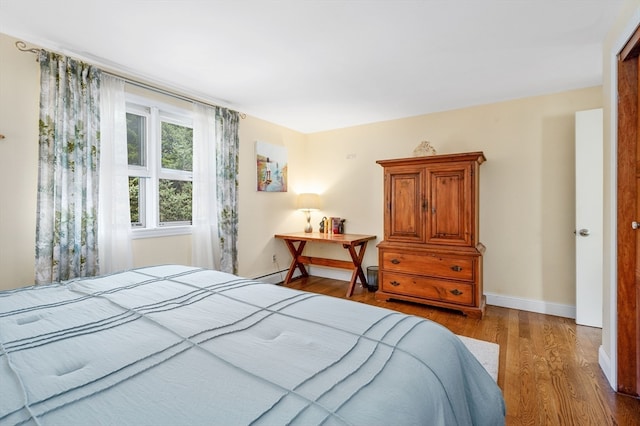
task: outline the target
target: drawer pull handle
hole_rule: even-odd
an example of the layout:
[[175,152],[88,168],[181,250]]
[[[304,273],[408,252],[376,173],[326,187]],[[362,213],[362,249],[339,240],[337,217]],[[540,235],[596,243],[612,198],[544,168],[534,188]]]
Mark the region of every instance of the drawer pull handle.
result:
[[452,289],[454,290],[450,290],[450,291],[453,295],[458,296],[463,294],[463,292],[462,292],[457,289]]
[[394,280],[395,281],[391,281],[390,284],[393,286],[399,286],[400,284],[400,283]]
[[463,270],[463,268],[461,266],[455,265],[451,267],[451,271],[452,270],[456,272],[459,272]]
[[395,265],[399,264],[400,262],[400,260],[394,258],[394,259],[391,260],[391,263]]

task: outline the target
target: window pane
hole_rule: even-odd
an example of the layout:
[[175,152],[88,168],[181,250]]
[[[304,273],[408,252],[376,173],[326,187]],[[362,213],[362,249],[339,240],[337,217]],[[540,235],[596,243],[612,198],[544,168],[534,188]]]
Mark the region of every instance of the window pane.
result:
[[162,122],[162,139],[161,144],[162,152],[161,163],[163,168],[188,171],[192,171],[193,137],[193,129],[188,127],[178,125],[165,122]]
[[144,218],[144,207],[143,209],[144,191],[142,186],[141,188],[142,179],[138,177],[133,177],[129,176],[129,190],[130,206],[131,224],[135,227],[145,227]]
[[191,223],[192,215],[192,182],[188,181],[161,179],[159,181],[159,197],[160,215],[159,219],[161,224],[169,222],[182,222]]
[[145,129],[146,131],[146,117],[130,113],[126,113],[127,123],[127,135],[128,157],[128,164],[133,165],[144,166],[145,164],[144,151],[144,142],[146,139]]

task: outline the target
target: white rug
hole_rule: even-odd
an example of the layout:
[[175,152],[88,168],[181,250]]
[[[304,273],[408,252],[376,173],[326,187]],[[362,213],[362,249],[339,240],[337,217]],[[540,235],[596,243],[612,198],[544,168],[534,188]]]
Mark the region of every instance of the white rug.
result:
[[487,371],[493,379],[497,382],[498,373],[499,353],[500,348],[498,344],[479,340],[463,336],[457,335],[474,356],[478,359],[481,364]]

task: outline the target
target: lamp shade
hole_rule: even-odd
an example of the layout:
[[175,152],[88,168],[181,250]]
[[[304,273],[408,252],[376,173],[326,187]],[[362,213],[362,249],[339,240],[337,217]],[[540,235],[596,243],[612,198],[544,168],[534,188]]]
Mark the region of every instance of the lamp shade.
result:
[[305,210],[309,211],[314,210],[318,210],[320,207],[320,198],[318,194],[312,193],[303,193],[298,195],[297,202],[297,210]]

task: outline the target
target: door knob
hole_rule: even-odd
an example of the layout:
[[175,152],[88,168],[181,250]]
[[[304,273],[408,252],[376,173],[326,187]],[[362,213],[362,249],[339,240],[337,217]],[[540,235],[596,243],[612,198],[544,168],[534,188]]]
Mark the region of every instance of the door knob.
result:
[[580,229],[579,231],[579,235],[585,237],[590,235],[590,233],[588,229]]

